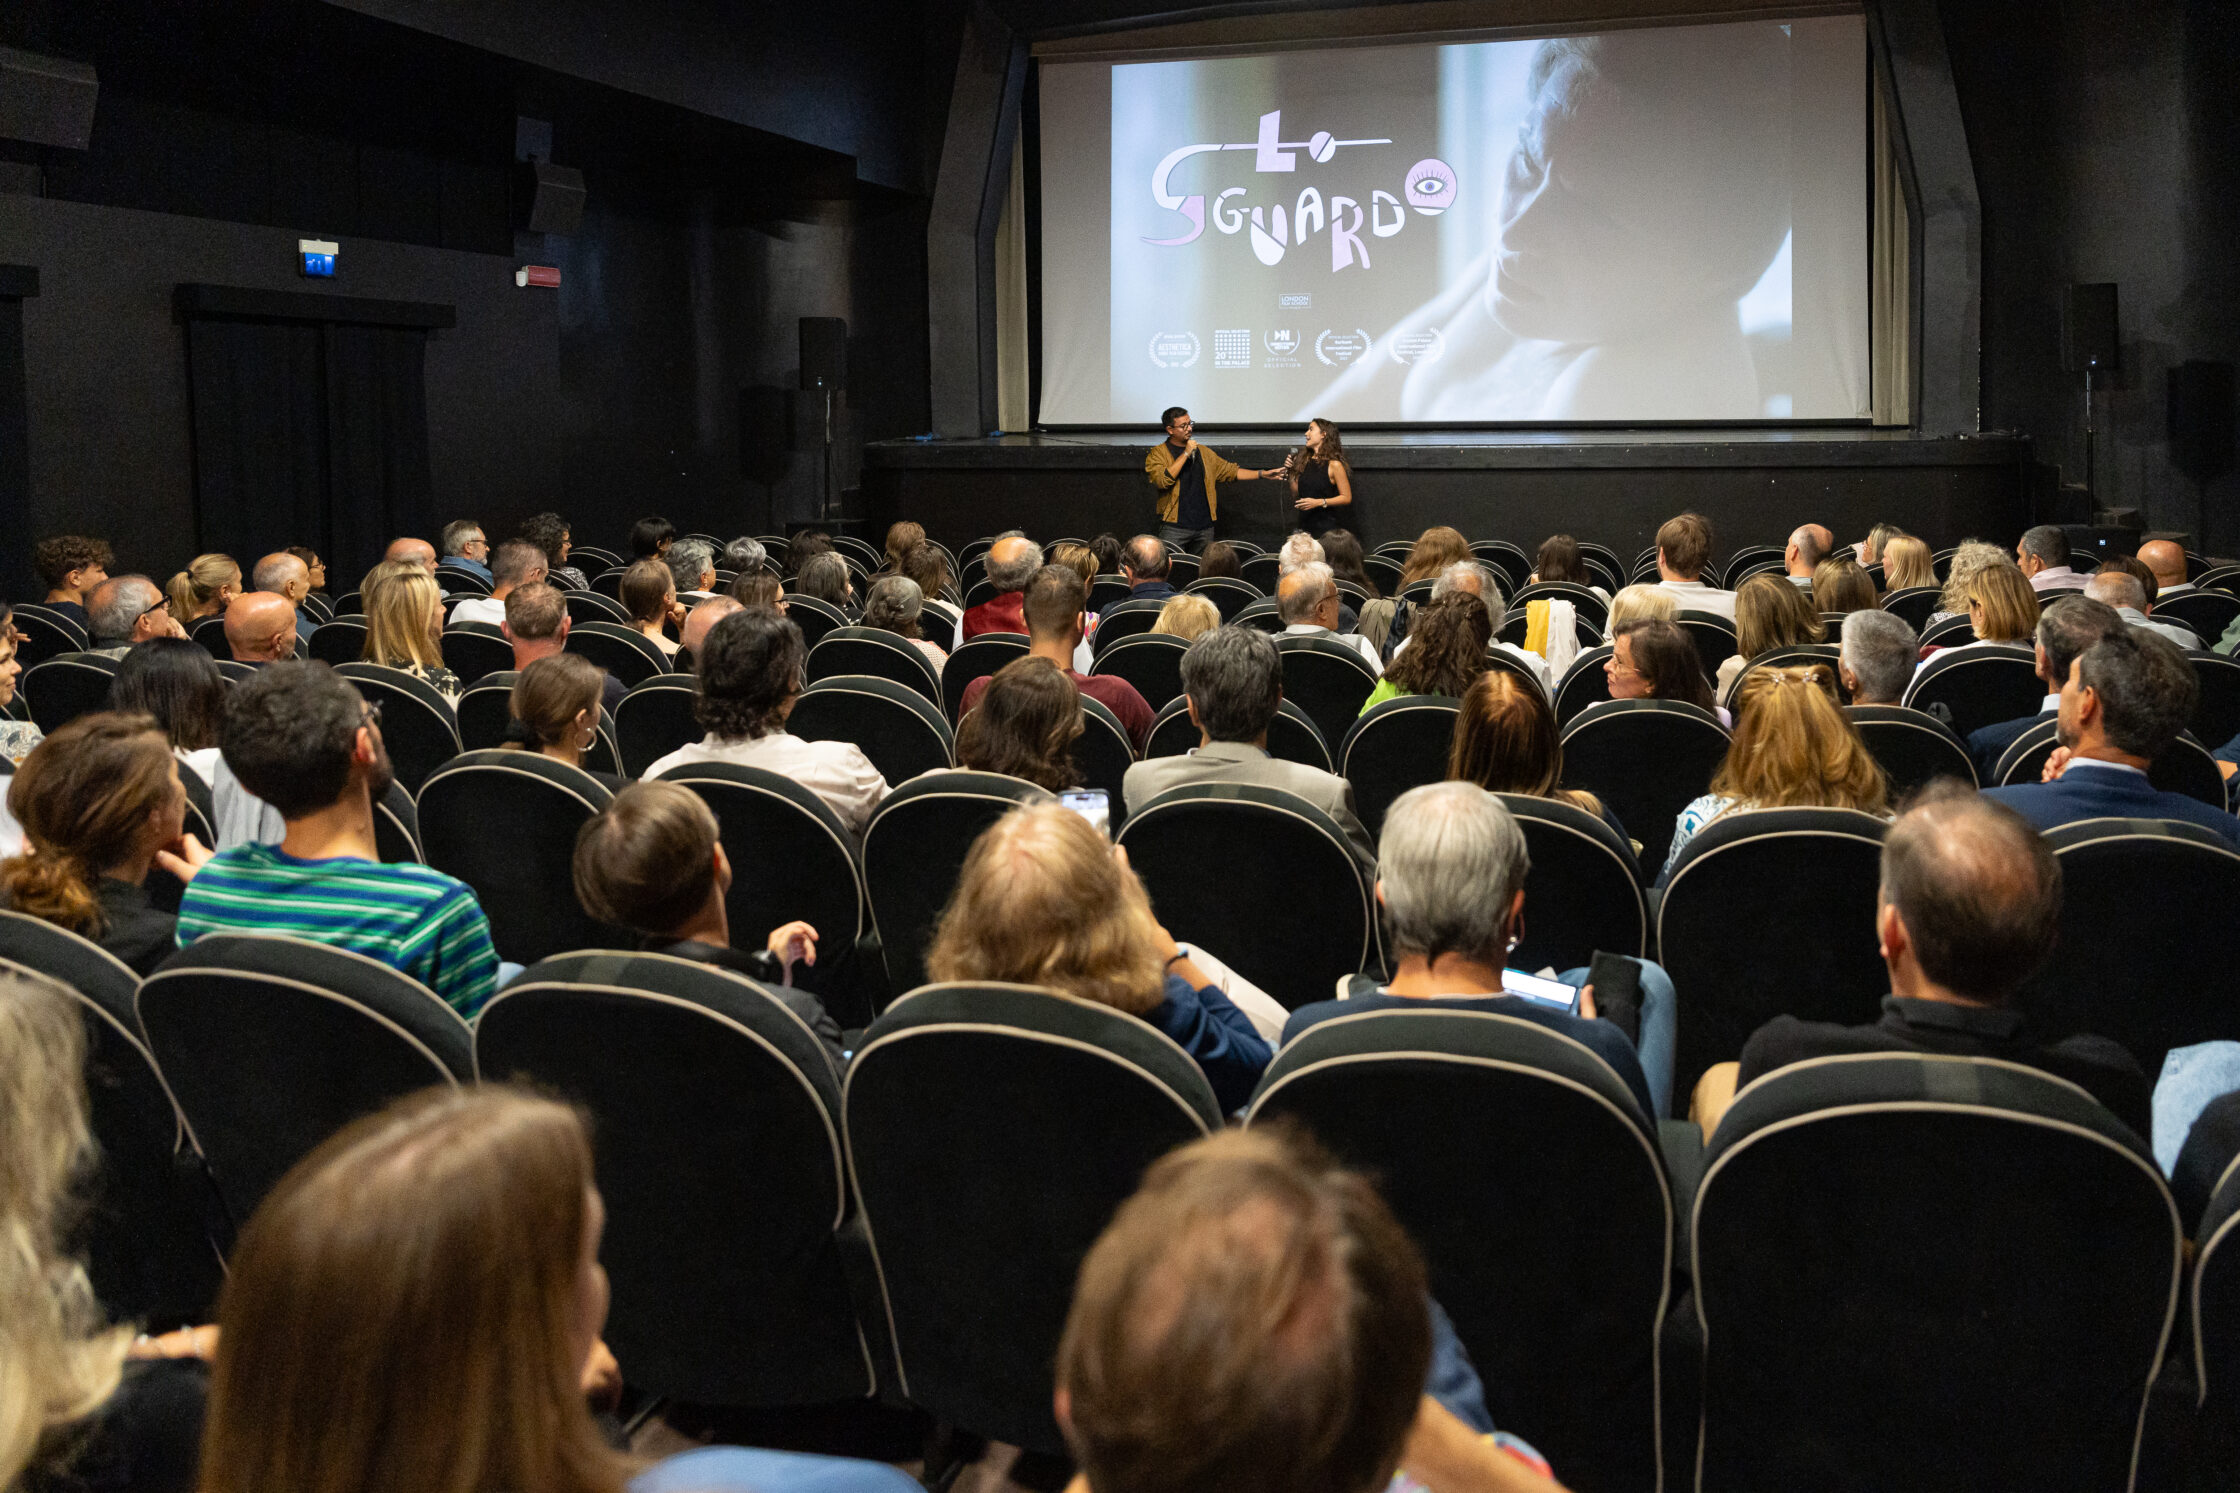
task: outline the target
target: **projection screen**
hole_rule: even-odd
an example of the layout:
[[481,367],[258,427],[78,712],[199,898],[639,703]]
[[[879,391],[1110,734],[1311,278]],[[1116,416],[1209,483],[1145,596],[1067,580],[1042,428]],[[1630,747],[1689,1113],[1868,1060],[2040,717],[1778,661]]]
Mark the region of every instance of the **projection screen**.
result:
[[1159,61],[1044,61],[1041,66],[1042,424],[1151,425],[1170,404],[1223,424],[1330,420],[1429,424],[1865,419],[1869,410],[1867,77],[1863,20],[1850,16],[1438,44],[1415,42]]

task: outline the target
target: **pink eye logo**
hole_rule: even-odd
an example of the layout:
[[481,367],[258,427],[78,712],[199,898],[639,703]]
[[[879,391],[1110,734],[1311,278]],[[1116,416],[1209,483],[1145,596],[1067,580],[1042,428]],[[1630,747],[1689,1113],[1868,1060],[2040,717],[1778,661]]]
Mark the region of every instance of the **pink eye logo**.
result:
[[1450,206],[1457,190],[1454,170],[1444,162],[1435,158],[1426,158],[1408,169],[1405,179],[1405,194],[1409,206],[1426,216],[1436,216]]

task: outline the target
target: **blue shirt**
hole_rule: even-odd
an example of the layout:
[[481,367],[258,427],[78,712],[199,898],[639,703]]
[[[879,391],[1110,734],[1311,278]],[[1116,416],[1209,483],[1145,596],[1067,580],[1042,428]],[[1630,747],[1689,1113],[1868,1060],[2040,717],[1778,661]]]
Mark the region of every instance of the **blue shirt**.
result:
[[466,570],[475,575],[486,583],[493,582],[493,574],[485,564],[461,555],[444,556],[441,564]]
[[2236,849],[2240,849],[2240,818],[2190,796],[2154,788],[2144,771],[2124,765],[2088,759],[2072,759],[2060,778],[2048,783],[2021,784],[1984,790],[1984,796],[2014,809],[2041,831],[2080,821],[2102,818],[2159,818],[2194,823],[2215,831]]
[[1249,1020],[1216,986],[1193,989],[1184,978],[1168,973],[1164,1000],[1142,1018],[1169,1036],[1196,1060],[1208,1081],[1224,1114],[1232,1114],[1245,1106],[1274,1053]]
[[1165,577],[1135,581],[1131,587],[1129,599],[1143,599],[1164,600],[1169,599],[1178,594]]

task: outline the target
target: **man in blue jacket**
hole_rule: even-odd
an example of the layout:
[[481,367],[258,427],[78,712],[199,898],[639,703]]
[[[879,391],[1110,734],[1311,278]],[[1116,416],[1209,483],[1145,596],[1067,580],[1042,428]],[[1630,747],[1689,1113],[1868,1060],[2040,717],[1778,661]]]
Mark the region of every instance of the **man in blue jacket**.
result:
[[2200,690],[2190,664],[2177,647],[2156,634],[2130,628],[2094,643],[2074,660],[2060,692],[2057,729],[2059,745],[2047,763],[2044,782],[1986,790],[1987,796],[2010,806],[2042,830],[2097,818],[2154,818],[2185,821],[2208,827],[2240,850],[2240,819],[2223,809],[2182,794],[2155,789],[2146,777],[2149,763],[2172,744],[2193,714]]

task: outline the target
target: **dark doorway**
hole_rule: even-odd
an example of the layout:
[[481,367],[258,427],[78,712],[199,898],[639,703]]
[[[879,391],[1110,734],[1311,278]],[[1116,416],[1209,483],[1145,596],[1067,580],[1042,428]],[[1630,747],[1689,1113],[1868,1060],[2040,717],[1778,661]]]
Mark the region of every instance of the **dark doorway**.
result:
[[230,554],[246,568],[265,552],[307,543],[325,559],[339,588],[352,587],[395,537],[434,530],[423,361],[429,331],[454,325],[453,307],[312,294],[255,291],[182,284],[176,304],[187,333],[194,453],[197,547]]

